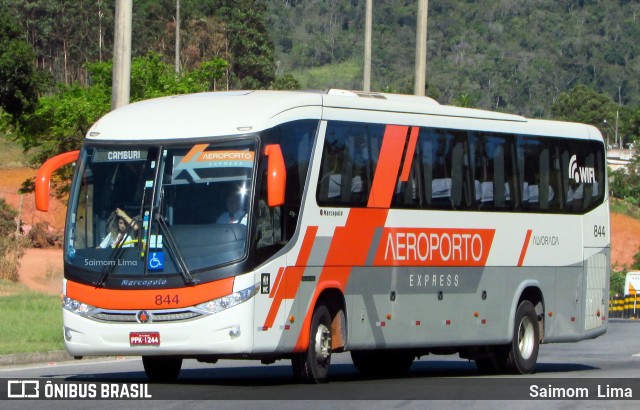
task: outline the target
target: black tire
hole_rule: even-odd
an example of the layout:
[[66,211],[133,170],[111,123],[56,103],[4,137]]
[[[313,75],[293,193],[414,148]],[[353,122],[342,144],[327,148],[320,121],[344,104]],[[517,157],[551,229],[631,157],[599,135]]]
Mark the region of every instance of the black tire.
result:
[[520,303],[516,312],[514,324],[513,338],[511,343],[506,351],[504,367],[506,372],[514,374],[530,374],[535,371],[540,339],[539,332],[538,316],[533,305],[530,301],[526,300]]
[[379,350],[375,351],[351,351],[351,357],[354,365],[362,375],[377,377],[392,376],[399,376],[405,374],[411,366],[415,357],[413,353],[405,351],[386,350]]
[[183,358],[167,358],[159,356],[143,356],[142,359],[146,376],[153,382],[161,382],[166,383],[175,381],[180,374]]
[[319,304],[314,311],[309,331],[310,332],[308,349],[304,352],[296,353],[292,356],[292,366],[295,377],[300,381],[306,383],[324,383],[328,381],[328,373],[331,360],[331,316],[328,308],[324,304]]

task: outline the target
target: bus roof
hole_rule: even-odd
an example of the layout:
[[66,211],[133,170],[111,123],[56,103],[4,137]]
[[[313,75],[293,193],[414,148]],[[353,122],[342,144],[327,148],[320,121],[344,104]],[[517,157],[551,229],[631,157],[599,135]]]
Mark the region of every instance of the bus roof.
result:
[[544,130],[543,135],[563,135],[586,138],[603,139],[595,128],[579,124],[528,119],[521,116],[481,110],[441,105],[431,98],[407,95],[339,90],[323,91],[238,91],[212,92],[164,97],[129,104],[107,114],[92,126],[87,135],[89,140],[150,140],[184,138],[197,138],[218,135],[239,135],[260,131],[291,119],[323,119],[323,110],[341,109],[409,114],[422,114],[436,117],[518,124],[523,133]]

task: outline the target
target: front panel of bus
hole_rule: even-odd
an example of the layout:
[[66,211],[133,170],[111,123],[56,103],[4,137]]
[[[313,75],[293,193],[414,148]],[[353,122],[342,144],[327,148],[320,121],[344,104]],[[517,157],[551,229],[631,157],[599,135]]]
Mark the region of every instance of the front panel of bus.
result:
[[[254,269],[281,251],[295,234],[302,193],[318,121],[312,120],[291,122],[260,133],[238,137],[218,137],[186,142],[176,141],[140,142],[88,141],[81,152],[70,198],[64,251],[65,277],[63,293],[65,342],[70,354],[196,355],[220,353],[250,353],[253,348],[254,296],[261,291]],[[282,151],[287,169],[286,202],[276,207],[268,207],[266,181],[267,159],[264,154],[264,146],[276,143]]]

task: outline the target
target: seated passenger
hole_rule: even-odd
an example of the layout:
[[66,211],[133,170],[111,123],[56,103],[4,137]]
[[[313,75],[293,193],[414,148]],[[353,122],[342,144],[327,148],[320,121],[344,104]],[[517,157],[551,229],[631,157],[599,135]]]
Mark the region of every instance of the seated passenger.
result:
[[232,193],[227,196],[226,202],[227,212],[223,212],[217,219],[216,222],[218,224],[230,224],[239,223],[247,226],[247,215],[245,211],[241,209],[240,202],[240,195]]

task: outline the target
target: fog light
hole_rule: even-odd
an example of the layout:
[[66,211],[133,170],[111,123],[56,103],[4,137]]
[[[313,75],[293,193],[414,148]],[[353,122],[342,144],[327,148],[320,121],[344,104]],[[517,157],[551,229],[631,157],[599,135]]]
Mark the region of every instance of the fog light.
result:
[[229,331],[229,336],[233,339],[234,339],[240,336],[241,333],[239,327],[232,327]]
[[67,342],[71,341],[72,337],[71,331],[68,328],[64,327],[64,337]]

